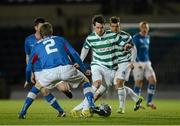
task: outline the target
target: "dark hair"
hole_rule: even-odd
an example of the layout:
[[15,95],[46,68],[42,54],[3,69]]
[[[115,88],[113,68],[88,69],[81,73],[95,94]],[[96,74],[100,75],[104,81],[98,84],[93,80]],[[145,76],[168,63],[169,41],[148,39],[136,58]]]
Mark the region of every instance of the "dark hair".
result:
[[105,24],[105,20],[103,16],[101,15],[95,15],[92,19],[92,23],[94,26],[96,22],[101,24]]
[[34,26],[36,26],[40,23],[45,23],[46,22],[44,17],[36,17],[38,18],[34,19]]
[[49,22],[45,22],[40,28],[40,34],[42,38],[46,36],[49,36],[53,34],[53,30],[52,26]]
[[120,23],[120,18],[115,16],[114,16],[109,19],[109,23]]

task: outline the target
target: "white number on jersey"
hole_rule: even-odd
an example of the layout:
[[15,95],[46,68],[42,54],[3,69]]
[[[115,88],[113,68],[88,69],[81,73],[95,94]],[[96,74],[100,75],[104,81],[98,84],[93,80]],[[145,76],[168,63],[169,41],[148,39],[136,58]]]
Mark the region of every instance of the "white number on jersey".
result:
[[55,46],[55,41],[52,39],[50,39],[43,42],[44,46],[45,44],[45,49],[48,55],[49,54],[55,52],[59,51],[58,50],[57,48],[53,48],[54,44]]

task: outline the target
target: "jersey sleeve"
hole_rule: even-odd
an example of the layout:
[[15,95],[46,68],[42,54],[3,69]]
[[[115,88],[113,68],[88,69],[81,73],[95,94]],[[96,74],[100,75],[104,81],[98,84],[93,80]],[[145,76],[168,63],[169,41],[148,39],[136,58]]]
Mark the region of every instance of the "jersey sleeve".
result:
[[134,43],[137,47],[137,37],[134,35],[132,39],[133,45]]
[[36,52],[36,48],[34,47],[31,51],[27,66],[26,67],[26,81],[30,83],[31,81],[31,72],[33,72],[33,64],[38,60],[38,56]]
[[30,47],[29,42],[27,37],[25,40],[25,42],[24,47],[26,55],[30,55],[31,51],[30,53]]
[[64,39],[64,45],[65,49],[68,54],[72,59],[74,61],[80,65],[80,70],[83,72],[87,71],[86,70],[86,69],[79,55],[75,50],[69,43],[68,41]]
[[120,35],[119,41],[119,45],[122,47],[123,47],[127,44],[129,44],[134,45],[132,41],[132,38],[130,34],[125,34],[127,35]]
[[83,45],[84,48],[87,49],[91,48],[91,46],[88,40],[88,39],[87,37]]

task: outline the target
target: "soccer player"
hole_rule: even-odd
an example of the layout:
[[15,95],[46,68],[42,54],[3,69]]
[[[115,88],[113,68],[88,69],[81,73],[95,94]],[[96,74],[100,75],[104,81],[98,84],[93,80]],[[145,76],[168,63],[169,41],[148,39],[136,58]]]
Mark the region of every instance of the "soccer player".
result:
[[144,77],[145,77],[149,84],[148,83],[147,92],[147,106],[153,109],[155,109],[157,108],[155,104],[152,101],[154,93],[155,95],[156,86],[156,82],[157,82],[155,73],[151,65],[150,59],[149,57],[149,53],[150,37],[148,33],[149,31],[149,23],[145,21],[143,21],[139,23],[139,26],[140,32],[134,35],[133,37],[133,41],[137,49],[137,55],[136,62],[134,65],[133,75],[134,77],[135,82],[134,91],[139,95],[141,94],[142,84],[143,86],[143,81]]
[[[114,48],[119,38],[116,34],[110,31],[106,31],[105,28],[105,20],[103,16],[101,15],[95,15],[92,19],[93,32],[87,36],[86,40],[81,51],[81,57],[82,61],[85,59],[90,49],[92,50],[93,54],[91,65],[91,69],[93,85],[92,84],[93,93],[95,93],[100,86],[104,83],[107,82],[105,83],[111,84],[111,76],[113,72],[117,68],[115,52],[116,52],[115,48]],[[75,117],[80,115],[78,114],[80,109],[83,108],[81,114],[87,116],[91,116],[89,112],[89,106],[87,106],[87,99],[84,99],[84,100],[81,104],[77,106],[71,111],[71,115]]]
[[119,102],[119,109],[117,112],[122,114],[125,113],[125,105],[126,95],[129,94],[136,103],[136,105],[134,109],[135,111],[139,109],[141,107],[140,105],[143,99],[142,97],[138,97],[133,90],[126,86],[124,86],[125,82],[129,80],[129,76],[132,68],[133,68],[133,62],[135,61],[136,53],[136,49],[133,45],[131,35],[126,32],[120,29],[120,20],[119,18],[114,16],[110,18],[110,27],[111,31],[115,32],[119,34],[121,39],[120,40],[119,51],[121,54],[118,58],[118,69],[116,73],[114,81],[115,85],[115,89],[116,88],[118,92]]
[[[45,87],[45,88],[49,88],[49,87],[53,88],[56,86],[57,89],[61,89],[59,87],[60,84],[57,85],[53,82],[64,81],[68,82],[71,86],[72,87],[76,88],[79,86],[83,86],[83,89],[84,95],[87,99],[92,112],[96,113],[100,115],[103,115],[103,113],[107,113],[103,110],[100,110],[99,108],[95,106],[93,98],[93,94],[91,91],[91,85],[89,81],[85,75],[82,72],[86,73],[86,69],[80,58],[78,54],[71,46],[67,40],[62,37],[56,36],[52,36],[53,32],[53,29],[51,24],[47,22],[43,24],[40,28],[40,34],[43,39],[39,40],[38,42],[33,49],[33,52],[30,59],[31,62],[28,63],[26,71],[26,79],[29,83],[32,69],[32,64],[39,60],[41,63],[41,69],[42,67],[41,75],[37,80],[36,86],[40,88]],[[81,72],[78,70],[73,66],[71,60],[75,62],[79,64]],[[70,61],[69,56],[71,59]]]
[[[33,102],[36,98],[38,93],[41,92],[43,95],[46,101],[55,109],[59,112],[58,117],[65,116],[65,113],[62,112],[60,108],[61,108],[58,103],[55,99],[56,99],[49,91],[48,89],[44,88],[40,89],[35,86],[33,86],[30,90],[28,94],[23,107],[20,113],[19,112],[19,117],[20,119],[24,119],[26,118],[26,114],[28,109]],[[35,34],[33,34],[27,37],[25,41],[25,47],[26,59],[26,63],[28,63],[29,57],[34,46],[37,42],[37,41],[41,39],[41,37],[39,31],[40,26],[45,22],[45,19],[43,17],[39,17],[34,20],[34,22]],[[34,75],[36,79],[40,76],[41,66],[40,62],[36,62],[33,66],[33,75]],[[68,87],[67,83],[63,84],[62,82],[61,87],[62,91],[68,95],[68,96],[72,96],[71,92],[69,92],[67,87]],[[24,87],[26,87],[28,83],[26,82],[25,81]],[[49,98],[50,99],[54,99],[54,102],[50,102]],[[35,80],[31,80],[33,81],[34,84],[35,82]]]

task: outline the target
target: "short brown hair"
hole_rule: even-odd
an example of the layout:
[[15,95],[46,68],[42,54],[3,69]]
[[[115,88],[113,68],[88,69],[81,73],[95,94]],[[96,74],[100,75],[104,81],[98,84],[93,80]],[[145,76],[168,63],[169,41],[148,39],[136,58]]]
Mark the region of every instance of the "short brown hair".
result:
[[40,34],[42,38],[46,36],[49,36],[53,34],[53,30],[52,26],[49,22],[45,22],[40,28]]
[[36,26],[40,23],[45,23],[46,21],[44,17],[38,17],[34,19],[34,26]]
[[111,17],[110,16],[109,23],[120,23],[120,18],[115,16]]
[[105,20],[103,16],[104,15],[95,15],[92,19],[92,23],[94,26],[96,22],[101,24],[105,24]]

